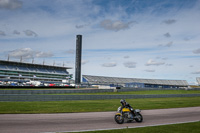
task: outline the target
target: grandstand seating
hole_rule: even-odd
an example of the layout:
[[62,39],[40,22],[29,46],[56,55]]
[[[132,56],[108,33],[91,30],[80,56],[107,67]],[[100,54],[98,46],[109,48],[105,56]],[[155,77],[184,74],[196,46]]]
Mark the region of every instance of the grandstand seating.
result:
[[171,80],[155,79],[147,79],[131,78],[126,78],[112,77],[96,76],[86,75],[82,75],[83,79],[83,81],[88,82],[90,84],[105,84],[103,85],[116,84],[125,85],[127,83],[143,83],[147,85],[147,86],[149,85],[153,85],[158,86],[158,85],[162,86],[175,87],[173,86],[180,87],[187,87],[189,85],[187,81],[185,80]]
[[67,70],[67,69],[71,69],[67,67],[53,66],[43,65],[35,64],[23,63],[19,62],[7,61],[1,61],[0,59],[0,78],[4,78],[8,77],[12,79],[20,78],[23,79],[24,78],[28,79],[32,79],[34,78],[40,80],[58,80],[62,81],[63,80],[67,77],[71,78],[71,76]]

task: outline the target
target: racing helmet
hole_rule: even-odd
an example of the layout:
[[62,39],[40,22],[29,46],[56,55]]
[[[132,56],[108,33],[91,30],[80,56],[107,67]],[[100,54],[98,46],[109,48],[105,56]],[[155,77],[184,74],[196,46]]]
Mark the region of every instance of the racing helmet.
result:
[[122,104],[126,103],[127,102],[123,99],[121,99],[120,102]]

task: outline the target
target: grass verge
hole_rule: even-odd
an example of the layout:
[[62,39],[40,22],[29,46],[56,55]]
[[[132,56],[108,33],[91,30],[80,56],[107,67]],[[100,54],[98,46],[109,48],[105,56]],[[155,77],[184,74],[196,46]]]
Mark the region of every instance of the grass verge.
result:
[[80,132],[78,133],[199,133],[200,131],[200,127],[199,129],[200,122],[190,122],[192,123],[176,124],[169,125],[155,126],[150,127],[134,128],[121,129],[115,130],[110,130],[96,131]]
[[[62,113],[83,112],[93,112],[112,111],[116,111],[119,106],[120,106],[119,99],[114,99],[112,100],[88,100],[68,101],[63,101],[35,102],[0,102],[0,114],[11,114],[30,113]],[[176,98],[156,98],[136,99],[126,99],[129,104],[131,104],[132,107],[142,109],[155,109],[172,108],[187,107],[191,107],[200,106],[200,97],[180,97]]]

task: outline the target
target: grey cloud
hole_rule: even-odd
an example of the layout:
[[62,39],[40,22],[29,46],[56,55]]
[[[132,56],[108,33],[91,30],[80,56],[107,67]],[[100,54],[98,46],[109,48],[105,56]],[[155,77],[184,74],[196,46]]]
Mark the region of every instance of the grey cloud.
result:
[[15,31],[14,29],[13,34],[18,35],[20,35],[20,32],[16,30]]
[[35,55],[35,56],[39,58],[52,57],[54,55],[50,52],[43,52],[39,51],[37,52],[36,50]]
[[161,57],[157,56],[156,59],[168,60],[167,59],[169,58],[165,57]]
[[162,22],[169,25],[177,22],[175,21],[177,20],[172,19],[167,19],[169,20],[165,20]]
[[173,64],[166,64],[166,66],[173,66]]
[[172,42],[168,42],[167,44],[160,44],[157,46],[166,47],[171,47],[173,45],[173,41],[170,41]]
[[173,43],[172,41],[168,43],[164,46],[168,47],[171,47]]
[[74,49],[70,49],[66,51],[63,53],[71,54],[75,54],[75,50]]
[[38,37],[36,36],[38,36],[34,31],[28,30],[26,30],[24,31],[25,35],[30,36]]
[[199,49],[193,50],[193,53],[196,54],[200,54],[200,47]]
[[30,48],[23,48],[21,49],[17,49],[9,52],[9,56],[12,57],[17,58],[21,58],[22,57],[26,59],[29,59],[34,57],[34,51]]
[[200,70],[198,71],[192,72],[192,74],[200,74]]
[[154,61],[151,59],[150,58],[146,64],[145,63],[146,66],[155,65],[155,66],[164,65],[166,63],[164,62],[158,62]]
[[125,62],[123,63],[125,67],[130,68],[136,68],[136,64],[138,63],[135,62]]
[[169,58],[165,57],[163,58],[161,59],[163,60],[167,60]]
[[91,24],[84,24],[82,25],[77,25],[75,26],[78,30],[79,29],[89,26]]
[[12,57],[17,58],[21,58],[21,57],[25,59],[32,59],[33,57],[42,58],[47,57],[51,57],[54,55],[50,52],[47,52],[35,51],[30,48],[21,48],[23,49],[18,49],[11,51],[8,52],[9,56]]
[[80,63],[83,65],[87,64],[89,61],[88,60],[84,60]]
[[171,37],[170,33],[165,33],[164,36],[168,38]]
[[115,62],[108,62],[110,63],[105,63],[101,65],[104,67],[113,67],[117,66],[117,63]]
[[189,41],[193,38],[189,37],[186,37],[182,40],[187,41]]
[[124,56],[125,59],[131,58],[128,56]]
[[0,36],[6,36],[6,35],[4,31],[0,31]]
[[162,57],[157,56],[156,59],[160,59]]
[[155,70],[149,69],[143,71],[150,72],[155,72]]
[[12,10],[21,8],[23,3],[21,1],[17,0],[0,0],[0,9],[5,9]]
[[113,21],[109,19],[105,19],[107,20],[103,20],[100,24],[101,27],[107,30],[116,31],[122,30],[129,29],[131,24],[135,23],[137,22],[133,21],[127,23],[119,21]]

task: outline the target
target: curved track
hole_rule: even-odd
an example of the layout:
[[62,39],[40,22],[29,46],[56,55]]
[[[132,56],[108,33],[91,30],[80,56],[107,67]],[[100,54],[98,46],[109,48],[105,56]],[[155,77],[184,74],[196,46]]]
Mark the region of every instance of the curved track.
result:
[[138,123],[134,122],[130,123],[125,123],[120,125],[115,123],[114,118],[115,112],[101,112],[81,113],[74,113],[52,114],[0,114],[0,133],[29,133],[52,132],[62,132],[91,130],[114,129],[132,127],[139,127],[156,125],[160,125],[185,122],[198,121],[200,120],[200,107],[192,107],[190,108],[179,108],[167,109],[147,110],[143,110],[142,113],[144,120],[142,123]]

